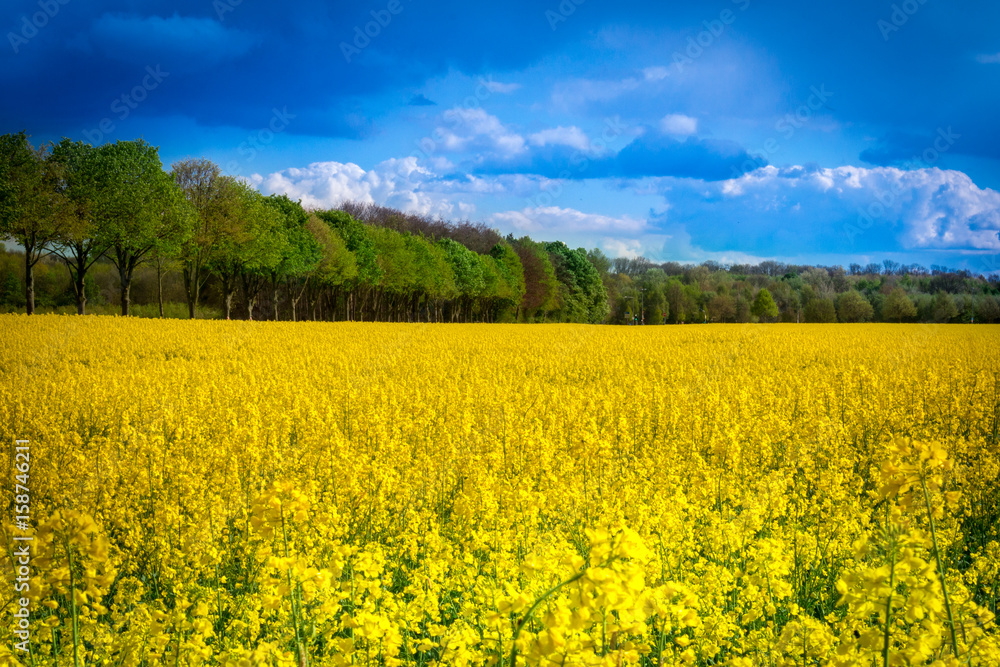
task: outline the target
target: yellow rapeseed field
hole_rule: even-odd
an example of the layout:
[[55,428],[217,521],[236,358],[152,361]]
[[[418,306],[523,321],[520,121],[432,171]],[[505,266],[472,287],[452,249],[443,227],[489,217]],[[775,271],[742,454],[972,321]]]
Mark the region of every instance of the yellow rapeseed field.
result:
[[[631,327],[556,325],[425,325],[163,321],[92,317],[0,316],[0,431],[7,451],[2,459],[5,627],[0,662],[24,665],[658,665],[999,665],[1000,637],[994,617],[1000,590],[1000,327],[952,325],[747,325]],[[32,534],[27,593],[16,590],[20,540]],[[16,649],[19,599],[29,600],[29,654]],[[31,531],[19,530],[14,519],[20,500],[30,500]],[[14,456],[17,439],[30,440],[30,467]],[[28,494],[15,498],[16,476],[26,470]]]

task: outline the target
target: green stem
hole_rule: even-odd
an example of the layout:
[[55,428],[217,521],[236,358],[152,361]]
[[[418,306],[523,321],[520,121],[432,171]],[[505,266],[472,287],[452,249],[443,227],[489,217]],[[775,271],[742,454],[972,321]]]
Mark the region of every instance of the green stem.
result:
[[[892,608],[892,600],[894,592],[895,584],[896,544],[895,535],[890,537],[891,554],[889,594],[886,603],[883,655],[883,667],[889,667],[889,654]],[[888,504],[886,511],[888,524]]]
[[[296,602],[295,589],[292,583],[291,572],[290,566],[286,571],[286,575],[290,593],[293,621],[293,625],[295,633],[297,665],[301,666],[308,665],[308,661],[305,657],[301,639],[298,614],[298,606]],[[285,557],[287,560],[289,552],[286,527],[283,510],[283,507],[281,511],[282,531]]]
[[663,652],[665,636],[664,629],[661,622],[659,629],[658,646],[657,645],[658,653],[658,667],[663,667]]
[[948,619],[950,635],[953,653],[957,659],[959,655],[954,619],[945,577],[945,573],[940,556],[936,535],[936,528],[930,503],[929,495],[923,475],[921,475],[920,480],[928,512],[929,523],[931,531],[933,548],[938,572],[944,597],[946,611]]
[[69,566],[71,582],[70,595],[70,601],[72,621],[72,631],[74,655],[74,667],[79,667],[78,647],[79,643],[78,613],[75,599],[75,577],[72,550],[67,537],[65,544]]
[[578,580],[584,576],[586,569],[579,572],[568,579],[551,588],[538,598],[535,601],[524,616],[518,623],[512,639],[512,647],[509,659],[509,667],[515,667],[517,650],[516,647],[516,642],[523,627],[530,619],[533,613],[538,606],[550,596],[558,591],[565,586]]

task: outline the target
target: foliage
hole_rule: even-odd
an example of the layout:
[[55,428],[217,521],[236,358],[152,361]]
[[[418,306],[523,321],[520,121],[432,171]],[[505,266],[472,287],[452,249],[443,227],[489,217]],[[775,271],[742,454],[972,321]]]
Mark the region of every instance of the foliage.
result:
[[838,320],[834,302],[831,299],[816,297],[809,300],[805,309],[805,321],[811,323],[834,323]]
[[916,307],[903,289],[899,287],[895,287],[886,298],[882,308],[883,317],[889,320],[895,319],[901,322],[904,318],[909,319],[915,317],[917,313]]
[[837,296],[836,305],[838,317],[841,322],[865,322],[871,320],[874,310],[872,305],[861,293],[856,290],[849,290]]
[[778,317],[779,312],[778,308],[770,292],[766,288],[762,288],[758,292],[754,300],[751,310],[752,314],[762,319],[767,320]]

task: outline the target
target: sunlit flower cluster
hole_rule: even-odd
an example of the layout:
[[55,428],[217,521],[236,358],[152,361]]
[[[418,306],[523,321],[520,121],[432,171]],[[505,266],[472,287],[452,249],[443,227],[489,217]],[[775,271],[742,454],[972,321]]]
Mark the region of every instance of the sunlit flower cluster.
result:
[[[1000,665],[1000,636],[995,619],[1000,587],[1000,330],[985,326],[820,326],[591,327],[566,325],[426,325],[216,322],[7,316],[0,319],[0,436],[31,441],[31,655],[0,643],[0,665],[424,666],[685,665]],[[15,525],[2,520],[8,574],[14,570]],[[13,455],[0,457],[3,482],[13,489]],[[4,600],[17,599],[13,575],[0,578]]]

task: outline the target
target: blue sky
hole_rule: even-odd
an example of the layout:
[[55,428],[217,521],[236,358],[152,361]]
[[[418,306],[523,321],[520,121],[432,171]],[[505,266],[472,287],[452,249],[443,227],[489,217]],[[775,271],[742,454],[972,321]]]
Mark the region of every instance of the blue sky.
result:
[[767,259],[832,265],[890,259],[989,272],[1000,270],[1000,5],[990,2],[924,0],[811,3],[753,0],[722,0],[679,3],[590,0],[484,3],[378,0],[350,3],[209,0],[169,2],[54,0],[12,0],[0,10],[1,133],[27,129],[37,142],[67,136],[96,143],[141,137],[158,146],[165,165],[188,156],[213,158],[227,172],[248,178],[266,193],[285,192],[311,206],[334,206],[347,197],[448,218],[484,221],[503,231],[658,260],[735,262]]

